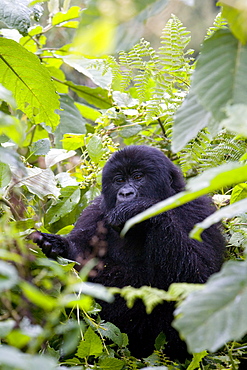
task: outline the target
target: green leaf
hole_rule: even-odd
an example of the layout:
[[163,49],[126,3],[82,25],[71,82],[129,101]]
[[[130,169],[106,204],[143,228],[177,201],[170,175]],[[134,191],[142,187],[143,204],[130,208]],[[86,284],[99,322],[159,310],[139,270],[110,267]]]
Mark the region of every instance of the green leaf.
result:
[[203,107],[198,101],[197,97],[193,93],[189,93],[180,107],[176,113],[175,118],[173,129],[172,144],[172,151],[177,152],[181,150],[191,139],[195,138],[199,131],[205,127],[206,127],[211,116],[211,113],[206,111]]
[[245,104],[235,104],[233,105],[228,105],[225,109],[225,110],[227,117],[221,121],[221,126],[225,127],[226,128],[230,131],[238,134],[242,136],[247,137],[247,105]]
[[142,126],[137,124],[132,124],[130,125],[129,126],[129,127],[124,128],[120,130],[119,135],[124,138],[128,138],[134,136],[139,132],[142,130]]
[[68,294],[61,296],[61,298],[59,300],[60,305],[66,307],[73,308],[77,307],[81,310],[85,311],[86,312],[90,310],[92,306],[92,298],[88,296],[82,295],[75,296],[75,294]]
[[207,351],[202,351],[204,352],[198,353],[193,354],[193,358],[190,364],[187,369],[188,370],[194,370],[200,368],[200,364],[203,358],[208,355]]
[[[176,114],[174,127],[172,149],[174,151],[179,151],[203,128],[208,125],[212,115],[215,121],[214,125],[218,126],[218,122],[223,119],[222,125],[230,129],[231,131],[246,135],[246,111],[247,91],[245,83],[245,77],[247,73],[247,46],[241,45],[228,29],[222,29],[217,31],[209,38],[204,43],[193,76],[190,92]],[[217,78],[217,83],[214,82]],[[225,117],[228,113],[228,118]]]
[[50,140],[47,138],[43,138],[45,139],[41,139],[31,144],[30,151],[32,155],[44,155],[48,153],[50,149],[51,145]]
[[45,310],[46,311],[51,311],[55,308],[56,308],[58,304],[56,299],[44,293],[33,285],[29,283],[26,281],[22,281],[19,285],[27,299],[34,304],[39,307]]
[[22,333],[20,330],[16,329],[10,332],[7,337],[7,341],[9,345],[14,346],[18,348],[22,348],[28,344],[30,340],[31,339],[29,335]]
[[98,163],[102,157],[105,151],[103,147],[102,141],[101,141],[100,137],[96,136],[93,136],[89,141],[86,147],[87,147],[88,153],[90,157],[90,158],[93,162]]
[[109,96],[109,93],[107,89],[103,89],[100,87],[93,88],[86,86],[81,85],[77,85],[72,82],[69,81],[65,84],[70,87],[70,89],[74,91],[78,96],[82,98],[90,104],[94,105],[96,107],[103,109],[107,109],[111,107],[112,107],[112,102]]
[[247,185],[246,183],[242,183],[237,185],[233,188],[231,195],[230,202],[231,204],[241,200],[247,198]]
[[121,370],[125,364],[125,362],[119,359],[113,358],[107,357],[109,358],[104,358],[100,360],[99,365],[101,370]]
[[18,274],[14,266],[2,261],[0,261],[0,292],[10,289],[17,284],[19,279]]
[[48,224],[52,224],[54,223],[66,215],[73,211],[73,210],[77,205],[80,199],[80,190],[78,186],[68,186],[66,187],[61,189],[61,194],[59,199],[56,205],[50,207],[46,214],[45,215],[45,223]]
[[79,103],[75,103],[76,106],[80,112],[83,117],[92,121],[96,121],[100,116],[101,118],[101,113],[97,110],[87,105]]
[[61,145],[60,141],[63,139],[63,135],[67,133],[78,134],[85,134],[86,130],[85,126],[86,122],[84,118],[81,116],[80,112],[75,105],[73,99],[69,95],[63,94],[60,96],[61,104],[61,108],[62,110],[58,112],[60,116],[60,123],[57,127],[55,133],[55,140],[57,147],[60,147]]
[[75,150],[84,146],[84,141],[85,135],[83,134],[64,134],[62,141],[63,148],[66,150]]
[[26,231],[27,229],[31,229],[35,228],[35,223],[36,223],[34,219],[29,218],[29,219],[22,220],[18,221],[13,221],[13,225],[14,224],[16,229],[19,231]]
[[110,339],[120,347],[123,345],[123,337],[121,332],[120,329],[113,324],[109,322],[105,322],[107,323],[101,323],[99,329],[100,332],[102,336]]
[[123,236],[134,225],[158,214],[177,207],[203,195],[228,186],[245,181],[247,177],[247,165],[243,165],[234,162],[225,164],[218,167],[207,170],[202,174],[191,179],[188,183],[186,189],[188,189],[158,203],[141,213],[128,220],[125,225],[121,233]]
[[[66,23],[71,20],[79,17],[80,16],[81,8],[78,6],[73,6],[66,12],[59,12],[54,15],[52,19],[52,25],[55,26],[59,25],[66,26]],[[77,22],[77,26],[78,24],[80,22]]]
[[4,134],[10,138],[11,140],[20,146],[22,146],[24,141],[26,132],[25,133],[26,127],[26,126],[24,122],[19,120],[15,117],[11,116],[0,111],[0,134]]
[[103,59],[88,59],[84,57],[71,54],[67,56],[57,56],[60,58],[67,64],[73,68],[75,68],[78,72],[82,73],[93,81],[97,85],[104,89],[109,89],[112,81],[112,75],[110,71],[105,71],[105,64]]
[[8,165],[0,162],[0,188],[2,188],[8,185],[10,181],[11,177],[10,169]]
[[113,91],[112,96],[113,94],[114,101],[118,106],[123,107],[135,107],[139,105],[139,100],[137,99],[132,98],[129,94],[118,91]]
[[[165,366],[156,366],[158,367],[155,366],[155,369],[156,370],[167,370],[169,369]],[[153,370],[154,368],[153,366],[148,367],[142,368],[142,370]]]
[[59,109],[59,96],[56,94],[54,85],[47,70],[40,62],[38,57],[28,51],[16,42],[9,39],[0,38],[0,83],[12,92],[17,103],[17,107],[21,110],[32,120],[36,123],[44,123],[53,128],[55,128],[59,122],[59,116],[55,113],[55,109]]
[[221,0],[218,4],[222,6],[222,15],[227,21],[232,31],[236,38],[240,40],[242,44],[246,44],[247,40],[247,21],[246,23],[247,15],[247,5],[245,0],[240,0],[233,2],[231,1],[233,0]]
[[36,195],[41,199],[44,199],[44,197],[51,195],[56,198],[60,195],[60,190],[56,187],[56,183],[54,174],[49,168],[45,170],[35,167],[31,168],[26,169],[28,176],[20,180],[19,179],[19,184],[27,186],[28,190],[32,193]]
[[247,262],[228,261],[224,265],[221,272],[210,277],[203,290],[192,293],[175,311],[176,318],[173,325],[185,339],[190,352],[198,353],[203,351],[208,350],[213,352],[220,348],[227,342],[231,340],[240,340],[247,331],[247,318],[246,314],[247,296]]
[[64,323],[64,322],[57,327],[56,328],[56,334],[60,334],[59,335],[63,334],[63,340],[60,349],[64,353],[65,357],[67,355],[75,352],[80,336],[80,331],[83,327],[83,323],[81,321],[79,325],[78,326],[78,322],[73,320],[68,320],[68,321]]
[[84,340],[81,341],[78,348],[76,355],[80,358],[86,358],[90,356],[94,356],[97,357],[101,355],[103,351],[103,346],[101,341],[98,335],[89,327],[86,332],[84,336]]
[[[201,53],[198,59],[196,68],[193,77],[191,89],[197,96],[199,101],[207,111],[211,111],[217,121],[224,117],[223,107],[229,102],[236,104],[245,104],[247,99],[247,91],[245,81],[245,77],[247,73],[247,46],[242,46],[234,37],[229,30],[224,29],[217,31],[208,39],[204,42]],[[217,78],[217,83],[214,82]]]

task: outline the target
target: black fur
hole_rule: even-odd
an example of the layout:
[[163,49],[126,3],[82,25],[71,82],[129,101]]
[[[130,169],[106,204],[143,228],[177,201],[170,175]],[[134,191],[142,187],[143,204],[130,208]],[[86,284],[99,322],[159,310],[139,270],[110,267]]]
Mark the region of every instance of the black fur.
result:
[[[99,258],[97,273],[91,277],[92,281],[108,286],[123,287],[129,285],[136,287],[146,285],[167,290],[170,284],[175,282],[204,283],[210,275],[220,270],[223,258],[224,242],[216,224],[203,232],[203,243],[189,238],[188,234],[196,223],[201,221],[214,211],[210,198],[203,197],[152,218],[137,225],[128,231],[124,239],[120,238],[119,233],[127,220],[156,203],[169,197],[183,190],[185,185],[181,172],[162,152],[154,148],[143,146],[129,146],[120,151],[113,154],[103,169],[102,194],[98,197],[83,211],[72,232],[65,238],[58,236],[35,232],[32,239],[43,248],[48,256],[61,255],[70,259],[76,260],[83,265],[90,258],[95,256]],[[172,358],[183,360],[186,356],[186,346],[179,338],[178,333],[170,326],[173,319],[173,304],[165,302],[155,308],[151,314],[147,316],[142,301],[137,301],[132,309],[128,309],[121,296],[116,298],[113,304],[102,302],[102,318],[113,323],[129,336],[129,347],[133,356],[142,357],[150,355],[154,348],[154,340],[162,330],[165,334],[168,341],[165,353]]]

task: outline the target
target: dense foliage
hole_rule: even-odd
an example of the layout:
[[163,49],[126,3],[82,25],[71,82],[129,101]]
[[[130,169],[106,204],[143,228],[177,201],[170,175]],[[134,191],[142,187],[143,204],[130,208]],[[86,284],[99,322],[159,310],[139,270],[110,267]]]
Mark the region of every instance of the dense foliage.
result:
[[[193,52],[187,48],[190,36],[177,17],[173,15],[162,31],[159,48],[155,50],[144,38],[134,44],[126,43],[126,30],[131,28],[131,20],[117,24],[101,9],[99,0],[88,1],[86,10],[65,0],[59,8],[58,2],[48,1],[41,6],[39,2],[3,0],[0,5],[0,19],[7,27],[0,30],[0,104],[0,303],[0,369],[50,369],[74,367],[78,369],[131,369],[148,368],[167,369],[182,368],[182,364],[173,364],[165,356],[164,337],[157,338],[155,354],[142,361],[129,356],[127,336],[112,324],[100,321],[100,307],[93,302],[94,297],[112,302],[115,293],[124,296],[130,307],[137,298],[143,299],[148,312],[164,300],[179,301],[174,325],[186,341],[193,358],[183,368],[194,369],[238,369],[239,360],[246,352],[247,319],[245,312],[247,296],[247,263],[245,259],[246,234],[247,188],[246,140],[247,90],[245,81],[247,60],[247,7],[244,0],[239,0],[236,7],[225,0],[221,2],[222,12],[206,35],[197,62],[193,58]],[[35,227],[44,232],[67,234],[83,208],[99,193],[101,184],[101,170],[108,157],[121,146],[131,144],[148,144],[159,148],[181,167],[189,182],[185,191],[157,205],[128,221],[125,226],[124,232],[135,223],[207,193],[212,193],[218,208],[217,212],[196,226],[191,235],[199,239],[202,230],[222,219],[227,243],[226,261],[221,272],[212,277],[205,285],[175,284],[166,292],[148,287],[106,290],[103,286],[86,283],[87,277],[96,262],[92,261],[78,273],[73,269],[75,262],[61,259],[57,262],[47,259],[39,249],[25,238]],[[147,13],[153,15],[165,7],[166,1],[134,2],[138,21],[144,21]]]

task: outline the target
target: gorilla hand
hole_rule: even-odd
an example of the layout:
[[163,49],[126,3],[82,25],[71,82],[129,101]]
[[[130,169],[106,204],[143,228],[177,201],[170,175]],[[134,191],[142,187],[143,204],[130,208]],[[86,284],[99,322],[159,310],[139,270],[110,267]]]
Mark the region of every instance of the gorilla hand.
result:
[[67,253],[66,251],[68,248],[68,243],[66,239],[58,235],[49,234],[45,233],[41,233],[40,231],[35,231],[29,235],[29,239],[30,239],[40,247],[46,256],[50,258],[55,259],[59,256],[66,257]]

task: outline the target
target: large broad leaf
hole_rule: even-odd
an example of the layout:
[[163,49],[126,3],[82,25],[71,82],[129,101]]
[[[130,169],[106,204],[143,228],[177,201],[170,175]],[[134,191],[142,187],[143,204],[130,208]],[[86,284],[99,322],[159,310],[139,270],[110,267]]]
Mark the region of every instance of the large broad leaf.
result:
[[203,290],[192,293],[177,309],[174,313],[178,316],[173,325],[185,339],[190,352],[200,352],[204,350],[215,351],[231,340],[240,340],[247,332],[247,317],[246,313],[247,299],[247,262],[228,261],[223,267],[221,272],[211,277]]
[[53,128],[55,128],[59,122],[59,115],[55,113],[55,109],[59,109],[59,97],[55,91],[55,87],[46,68],[40,63],[38,57],[28,51],[16,42],[9,39],[0,38],[0,83],[12,92],[17,102],[17,107],[21,110],[32,120],[36,123],[44,123]]
[[[196,68],[193,76],[190,94],[185,100],[176,117],[174,126],[173,149],[176,151],[181,149],[187,142],[193,138],[199,130],[207,125],[211,114],[217,123],[226,117],[225,110],[228,104],[246,104],[247,98],[247,90],[245,80],[247,72],[247,46],[243,46],[232,34],[229,30],[216,30],[215,34],[204,42],[201,53],[198,59]],[[234,122],[232,118],[232,126],[231,128],[234,132]]]
[[99,86],[103,89],[109,89],[112,81],[112,75],[110,70],[106,71],[105,64],[103,59],[90,59],[86,58],[82,55],[74,55],[73,54],[66,56],[59,56],[64,62],[89,78],[98,86]]
[[225,116],[223,108],[228,102],[245,104],[247,99],[247,92],[245,80],[247,72],[247,46],[242,46],[229,30],[218,30],[211,38],[205,40],[200,57],[198,58],[197,67],[193,76],[192,87],[193,91],[197,94],[199,100],[206,110],[210,110],[216,119],[220,119]]
[[70,133],[85,134],[86,130],[85,126],[86,122],[75,105],[73,99],[67,95],[61,95],[61,111],[59,111],[60,119],[60,123],[56,129],[55,134],[55,141],[57,147],[62,147],[62,143],[60,142],[63,138],[63,134]]
[[72,90],[80,97],[90,104],[94,105],[96,107],[106,109],[112,107],[112,101],[109,97],[109,95],[108,90],[97,87],[92,88],[87,86],[79,85],[77,85],[70,81],[67,81],[66,84]]
[[61,196],[58,202],[55,206],[50,207],[48,211],[45,216],[45,220],[46,224],[52,224],[54,223],[71,212],[76,207],[79,202],[80,198],[80,190],[78,186],[68,186],[68,187],[61,189]]
[[35,167],[31,168],[26,169],[28,176],[24,178],[19,180],[18,184],[26,186],[30,192],[36,195],[41,199],[44,199],[44,197],[49,196],[53,196],[56,198],[60,195],[60,190],[56,187],[56,183],[54,173],[49,169],[45,169],[45,170]]
[[245,181],[247,177],[247,165],[242,165],[238,163],[229,163],[206,171],[202,174],[190,180],[187,185],[187,189],[188,189],[158,203],[141,213],[128,220],[125,225],[122,231],[123,236],[132,226],[158,214],[177,207],[203,195],[214,191],[218,189]]
[[47,154],[45,157],[45,163],[47,168],[55,165],[61,161],[65,160],[77,154],[76,153],[74,150],[72,150],[58,149],[52,148]]
[[197,97],[190,92],[175,115],[175,120],[173,129],[172,148],[172,152],[177,152],[181,150],[187,143],[197,135],[200,130],[207,126],[209,119],[211,115],[209,111],[208,113],[198,101]]

